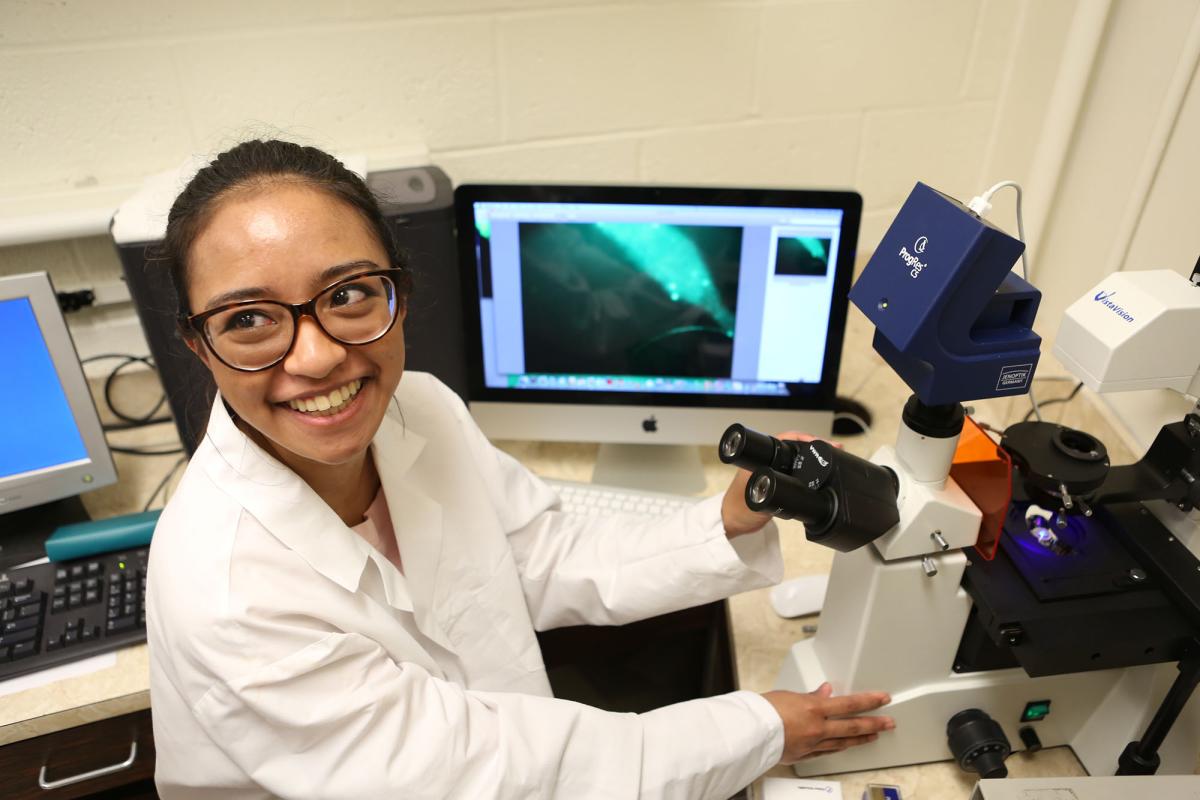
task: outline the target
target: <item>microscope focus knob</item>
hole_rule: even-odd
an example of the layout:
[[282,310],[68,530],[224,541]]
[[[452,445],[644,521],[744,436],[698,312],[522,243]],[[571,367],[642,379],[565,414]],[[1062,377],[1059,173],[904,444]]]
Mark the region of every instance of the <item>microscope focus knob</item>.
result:
[[955,759],[963,770],[977,773],[983,778],[1003,778],[1007,776],[1007,769],[1004,763],[1011,750],[1011,746],[1000,725],[985,712],[975,707],[956,713],[947,723],[948,745]]

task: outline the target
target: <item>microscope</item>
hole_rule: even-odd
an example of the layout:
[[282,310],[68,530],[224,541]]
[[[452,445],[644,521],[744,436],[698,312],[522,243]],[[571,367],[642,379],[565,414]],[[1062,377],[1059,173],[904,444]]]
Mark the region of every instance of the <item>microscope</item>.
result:
[[[1085,432],[1039,421],[1009,426],[997,445],[964,414],[963,402],[1028,393],[1038,361],[1041,339],[1031,330],[1041,293],[1011,270],[1025,246],[957,201],[918,182],[849,295],[876,327],[873,346],[911,389],[895,445],[882,447],[867,461],[822,443],[781,442],[734,424],[719,443],[721,460],[752,470],[745,496],[749,507],[805,522],[807,539],[837,549],[817,634],[790,647],[775,688],[806,692],[828,680],[837,692],[888,690],[897,731],[868,745],[803,761],[793,768],[800,777],[952,759],[984,777],[1003,777],[1009,752],[1068,744],[1091,775],[1192,774],[1200,754],[1200,702],[1191,695],[1200,678],[1200,539],[1194,510],[1200,503],[1200,412],[1163,427],[1144,457],[1133,465],[1111,466],[1103,443]],[[1166,387],[1196,397],[1200,387],[1200,287],[1172,271],[1113,274],[1067,309],[1054,353],[1080,380],[1097,392]]]

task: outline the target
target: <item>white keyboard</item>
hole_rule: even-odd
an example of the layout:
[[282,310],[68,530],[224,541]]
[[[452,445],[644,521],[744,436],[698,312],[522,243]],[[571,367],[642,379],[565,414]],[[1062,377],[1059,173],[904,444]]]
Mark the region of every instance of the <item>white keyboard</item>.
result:
[[570,513],[592,515],[604,515],[616,513],[632,513],[659,516],[667,515],[698,502],[699,498],[664,493],[650,492],[618,487],[547,479],[547,483],[560,495],[563,510]]

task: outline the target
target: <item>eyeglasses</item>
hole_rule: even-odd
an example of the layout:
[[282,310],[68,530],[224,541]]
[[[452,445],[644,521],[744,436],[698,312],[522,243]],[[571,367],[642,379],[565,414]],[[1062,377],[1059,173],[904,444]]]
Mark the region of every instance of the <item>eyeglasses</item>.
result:
[[362,345],[381,339],[394,325],[400,303],[397,295],[410,289],[411,279],[408,270],[399,267],[362,273],[340,280],[322,290],[306,303],[293,304],[270,300],[252,300],[233,303],[187,317],[184,324],[200,335],[212,353],[226,366],[240,371],[253,372],[265,370],[282,362],[294,345],[301,315],[309,316],[328,337],[344,345]]

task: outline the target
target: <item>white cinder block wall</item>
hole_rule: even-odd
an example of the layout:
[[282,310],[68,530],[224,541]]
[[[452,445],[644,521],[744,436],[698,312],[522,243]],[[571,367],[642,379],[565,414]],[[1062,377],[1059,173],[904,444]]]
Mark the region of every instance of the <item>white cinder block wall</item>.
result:
[[[917,178],[962,198],[1001,178],[1030,179],[1044,127],[1055,122],[1051,96],[1082,0],[747,0],[617,3],[594,0],[388,0],[294,1],[0,0],[0,217],[107,202],[192,152],[213,153],[251,135],[279,135],[383,160],[421,146],[456,182],[497,179],[853,187],[864,195],[866,216],[859,249],[870,250]],[[120,269],[104,235],[0,248],[0,273],[48,268],[61,289],[119,284]],[[122,345],[98,330],[79,346],[84,353]],[[84,316],[75,326],[115,328]],[[996,219],[1011,224],[1007,208]]]

